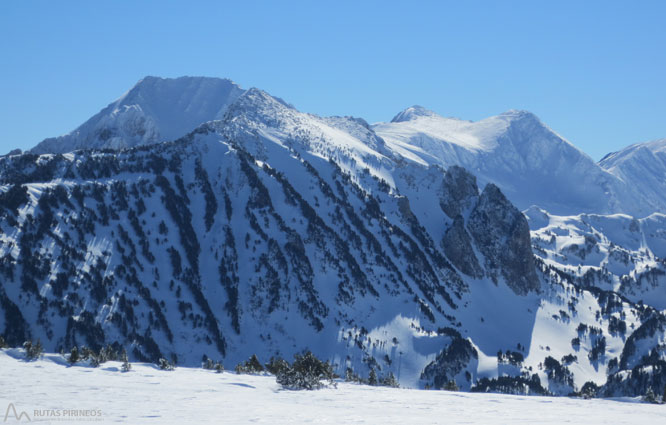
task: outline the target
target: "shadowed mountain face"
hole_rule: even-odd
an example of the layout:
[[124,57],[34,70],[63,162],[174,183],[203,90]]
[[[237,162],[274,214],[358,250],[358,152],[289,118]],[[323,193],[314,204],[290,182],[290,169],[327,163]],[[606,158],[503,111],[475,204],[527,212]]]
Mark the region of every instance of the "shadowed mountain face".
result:
[[[657,311],[595,287],[583,288],[576,273],[556,268],[550,258],[533,256],[528,221],[497,185],[487,184],[480,191],[475,176],[458,165],[445,168],[403,155],[362,119],[338,117],[323,118],[303,113],[260,90],[250,88],[225,105],[220,119],[205,123],[175,142],[151,143],[119,151],[83,151],[51,155],[24,154],[0,158],[0,332],[13,346],[28,338],[40,339],[48,350],[70,349],[73,345],[126,347],[133,358],[150,361],[173,356],[180,364],[197,365],[204,356],[223,360],[228,369],[256,352],[263,361],[274,355],[288,357],[307,348],[332,361],[340,374],[349,369],[366,377],[374,369],[381,377],[393,373],[404,386],[441,386],[453,379],[463,389],[507,387],[493,379],[507,374],[513,392],[525,385],[564,395],[591,380],[603,385],[608,373],[620,373],[623,367],[610,361],[622,351],[632,331],[663,316]],[[632,350],[632,365],[650,366],[643,357],[659,347],[643,342]],[[620,380],[613,388],[634,388],[643,384]],[[661,328],[650,328],[646,334],[660,336]],[[477,143],[479,149],[488,147],[486,138]]]

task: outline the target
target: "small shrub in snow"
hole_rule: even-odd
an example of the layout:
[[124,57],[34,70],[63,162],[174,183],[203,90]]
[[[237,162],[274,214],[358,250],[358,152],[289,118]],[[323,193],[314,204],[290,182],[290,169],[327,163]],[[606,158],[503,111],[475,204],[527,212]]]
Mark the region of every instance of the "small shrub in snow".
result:
[[459,391],[459,387],[458,386],[454,380],[449,380],[445,385],[443,389],[447,391]]
[[288,362],[280,357],[271,357],[270,361],[265,364],[265,369],[270,373],[277,376],[280,373],[287,370],[290,367]]
[[372,369],[371,367],[368,379],[368,384],[372,386],[374,386],[378,385],[378,380],[377,375],[373,367]]
[[594,398],[596,397],[600,387],[593,382],[591,381],[587,381],[583,386],[580,391],[580,396],[584,398],[585,399],[589,399]]
[[392,372],[391,372],[386,376],[381,378],[379,382],[379,385],[388,387],[397,388],[399,387],[399,384],[396,379]]
[[642,399],[644,402],[657,404],[660,402],[659,401],[656,395],[651,387],[649,387],[646,392]]
[[42,345],[40,341],[34,343],[31,341],[26,341],[23,345],[25,352],[26,359],[29,360],[37,359],[42,353],[43,349]]
[[175,365],[164,358],[160,358],[158,362],[158,366],[161,370],[172,371],[175,369]]
[[207,359],[203,362],[202,367],[207,370],[214,370],[217,372],[215,373],[220,373],[224,371],[224,368],[221,362],[215,362],[211,359],[209,358],[205,358]]
[[237,374],[256,374],[261,373],[265,370],[261,363],[258,359],[256,355],[252,355],[247,361],[240,363],[236,366],[235,370]]
[[94,351],[83,345],[79,351],[79,356],[81,360],[86,361],[90,359],[91,357],[95,355]]
[[329,362],[323,362],[310,352],[300,355],[295,355],[293,364],[288,368],[281,371],[276,377],[276,381],[286,389],[295,390],[299,390],[304,389],[309,390],[313,390],[321,388],[326,384],[321,381],[328,381],[329,384],[333,384],[334,373]]
[[123,361],[121,368],[122,373],[123,372],[129,372],[131,369],[131,363],[129,363],[128,355],[127,354],[126,350],[123,350],[123,352],[121,356],[121,360]]
[[120,359],[119,353],[110,345],[105,346],[107,347],[102,347],[97,355],[98,360],[99,364],[104,363],[108,361],[116,361]]
[[72,347],[68,360],[69,364],[73,364],[79,361],[80,357],[79,356],[78,348],[75,346],[73,347]]
[[350,382],[363,383],[363,379],[356,373],[354,372],[352,368],[348,367],[347,368],[345,372],[345,380],[346,382]]
[[0,349],[5,348],[9,347],[8,346],[4,338],[0,335]]

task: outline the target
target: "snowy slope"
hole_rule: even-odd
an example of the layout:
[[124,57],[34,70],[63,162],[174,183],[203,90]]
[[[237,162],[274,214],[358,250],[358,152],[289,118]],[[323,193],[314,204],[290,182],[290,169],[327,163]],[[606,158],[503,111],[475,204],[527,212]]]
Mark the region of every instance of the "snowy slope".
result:
[[548,264],[578,277],[581,286],[588,287],[592,286],[606,290],[615,291],[636,302],[641,301],[660,309],[666,309],[666,215],[656,213],[642,219],[638,219],[620,214],[607,216],[586,214],[574,216],[555,216],[537,208],[531,208],[525,212],[531,227],[534,252]]
[[656,207],[663,208],[666,203],[647,198],[613,174],[606,171],[585,154],[545,125],[534,115],[525,111],[511,111],[476,122],[442,117],[421,107],[412,107],[400,113],[389,123],[379,123],[372,126],[375,132],[385,140],[388,148],[407,159],[426,164],[437,164],[447,167],[453,165],[463,166],[477,176],[481,185],[490,182],[497,184],[512,202],[522,209],[535,205],[556,214],[574,214],[584,212],[591,212],[604,214],[622,212],[643,217],[654,212]]
[[599,163],[601,167],[630,185],[643,194],[655,212],[666,212],[664,206],[666,198],[666,139],[644,143],[634,144],[618,152],[612,153],[603,158]]
[[148,76],[141,80],[130,90],[72,132],[62,136],[46,139],[30,151],[34,153],[64,153],[79,149],[118,149],[173,140],[188,133],[204,122],[220,118],[228,106],[244,91],[230,80],[224,79],[200,77],[184,77],[173,79],[166,79]]
[[[282,391],[272,376],[237,375],[227,372],[220,374],[200,369],[178,368],[174,371],[162,371],[149,364],[133,364],[131,372],[119,373],[120,363],[109,362],[96,369],[80,366],[66,367],[61,356],[47,354],[42,360],[27,362],[13,358],[17,353],[0,351],[0,367],[9,385],[0,387],[1,410],[5,411],[12,402],[17,414],[24,412],[34,421],[45,421],[53,409],[60,417],[52,417],[53,423],[85,423],[92,417],[64,418],[64,410],[86,410],[105,422],[178,424],[187,423],[207,424],[264,422],[273,424],[332,423],[382,424],[433,423],[459,424],[464,423],[502,424],[507,423],[558,424],[563,422],[586,424],[615,424],[660,423],[664,419],[663,406],[639,403],[635,397],[616,400],[538,397],[382,388],[339,382],[337,387],[313,391]],[[15,420],[11,409],[7,421]]]

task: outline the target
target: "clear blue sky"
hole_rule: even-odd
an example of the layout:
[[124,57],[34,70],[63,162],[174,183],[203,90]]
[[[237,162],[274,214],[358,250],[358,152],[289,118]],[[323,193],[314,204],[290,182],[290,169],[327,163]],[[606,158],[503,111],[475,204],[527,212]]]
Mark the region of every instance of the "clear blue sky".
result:
[[527,109],[537,114],[546,123],[595,159],[632,143],[666,137],[666,1],[451,1],[422,2],[360,1],[301,2],[217,1],[57,1],[1,0],[0,9],[0,154],[16,147],[29,148],[44,138],[69,132],[118,97],[145,75],[165,76],[198,75],[228,77],[246,88],[256,86],[288,101],[301,110],[322,115],[355,115],[372,122],[390,120],[397,112],[416,103],[442,114],[475,120],[511,109]]

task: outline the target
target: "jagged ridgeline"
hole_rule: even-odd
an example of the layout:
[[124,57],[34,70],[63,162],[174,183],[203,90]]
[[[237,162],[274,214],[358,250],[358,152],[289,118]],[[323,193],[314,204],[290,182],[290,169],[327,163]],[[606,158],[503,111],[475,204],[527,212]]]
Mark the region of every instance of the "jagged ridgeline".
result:
[[[322,118],[303,113],[255,88],[231,96],[200,116],[217,118],[174,142],[133,139],[122,145],[123,130],[113,127],[120,146],[136,146],[130,149],[0,157],[0,333],[11,346],[39,340],[47,351],[69,351],[74,347],[126,349],[132,360],[155,362],[168,359],[180,365],[199,366],[204,359],[221,360],[227,370],[256,354],[261,362],[309,351],[332,364],[339,375],[385,382],[395,376],[402,386],[541,394],[638,395],[652,388],[660,394],[666,382],[666,320],[660,311],[588,281],[553,260],[562,244],[550,234],[560,232],[554,224],[531,238],[527,219],[492,182],[479,189],[476,178],[458,165],[444,168],[398,154],[364,120],[338,117]],[[543,256],[535,257],[531,249],[537,235],[543,242]],[[106,128],[90,125],[90,138]]]

